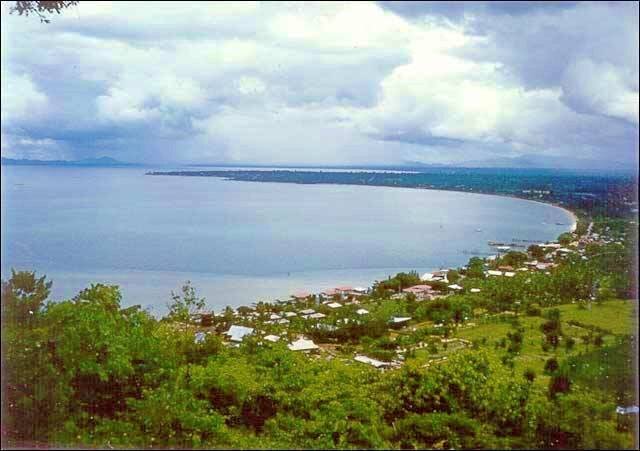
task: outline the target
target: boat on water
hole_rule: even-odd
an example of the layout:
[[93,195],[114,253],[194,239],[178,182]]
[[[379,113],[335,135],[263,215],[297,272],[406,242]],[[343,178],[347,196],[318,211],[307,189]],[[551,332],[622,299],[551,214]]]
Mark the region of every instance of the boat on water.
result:
[[566,225],[564,223],[560,222],[556,222],[555,225],[560,225],[558,226]]
[[474,232],[482,232],[482,229],[478,228],[474,230],[476,231]]

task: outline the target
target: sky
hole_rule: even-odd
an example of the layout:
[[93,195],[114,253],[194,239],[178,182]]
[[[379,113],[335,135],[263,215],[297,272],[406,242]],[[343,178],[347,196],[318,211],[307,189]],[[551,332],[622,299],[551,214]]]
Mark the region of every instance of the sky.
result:
[[1,93],[1,151],[3,158],[76,159],[108,156],[123,161],[154,164],[199,163],[282,165],[371,165],[432,164],[535,167],[616,168],[637,167],[639,128],[639,2],[346,2],[314,3],[286,2],[198,2],[81,2],[42,24],[37,16],[8,14],[13,2],[2,2]]

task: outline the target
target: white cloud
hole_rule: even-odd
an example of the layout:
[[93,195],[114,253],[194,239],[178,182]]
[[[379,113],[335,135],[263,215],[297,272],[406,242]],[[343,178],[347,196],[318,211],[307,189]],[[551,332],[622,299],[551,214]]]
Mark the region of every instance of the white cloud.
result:
[[303,46],[330,51],[352,51],[356,49],[364,49],[387,48],[406,44],[412,29],[411,25],[394,15],[369,2],[318,2],[306,4],[293,3],[269,23],[269,31],[277,39]]
[[265,84],[258,78],[254,77],[244,76],[237,81],[237,88],[240,93],[246,95],[255,95],[263,93],[267,89]]
[[111,152],[120,158],[136,161],[194,161],[354,163],[401,162],[405,160],[440,161],[447,150],[453,161],[526,153],[571,155],[578,150],[601,159],[629,160],[637,150],[638,118],[638,42],[637,5],[581,4],[559,8],[530,8],[515,14],[496,13],[497,7],[468,7],[468,14],[446,19],[426,16],[412,21],[371,2],[284,3],[214,3],[82,2],[44,25],[34,18],[3,15],[2,44],[3,89],[2,100],[3,134],[12,133],[11,145],[15,149],[22,138],[47,151],[43,140],[50,139],[67,152]]
[[32,81],[28,74],[23,74],[19,75],[13,74],[8,71],[2,70],[1,77],[1,103],[2,107],[1,112],[2,121],[20,121],[29,118],[40,118],[46,111],[49,104],[47,96],[42,92],[38,88]]
[[590,59],[579,59],[574,61],[566,68],[562,82],[562,87],[564,94],[564,98],[568,104],[579,110],[594,114],[602,114],[619,118],[638,124],[640,97],[639,99],[637,73],[635,78],[631,70],[604,62],[595,62]]

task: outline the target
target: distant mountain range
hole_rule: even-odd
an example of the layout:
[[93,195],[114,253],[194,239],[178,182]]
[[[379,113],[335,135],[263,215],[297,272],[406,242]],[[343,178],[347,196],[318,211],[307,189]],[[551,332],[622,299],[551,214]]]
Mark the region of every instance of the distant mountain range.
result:
[[112,167],[135,166],[140,166],[139,164],[123,162],[117,160],[109,157],[92,158],[77,160],[42,160],[20,159],[14,159],[1,157],[1,165],[37,166],[70,166],[93,167]]

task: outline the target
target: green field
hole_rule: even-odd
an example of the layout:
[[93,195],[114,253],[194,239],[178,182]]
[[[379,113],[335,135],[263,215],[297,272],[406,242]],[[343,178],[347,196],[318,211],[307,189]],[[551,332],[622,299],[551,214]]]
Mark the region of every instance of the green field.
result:
[[[611,331],[614,335],[607,334],[603,336],[605,346],[614,345],[615,335],[627,334],[635,330],[635,306],[632,301],[612,300],[598,304],[594,303],[590,310],[581,308],[576,303],[558,306],[561,313],[562,331],[565,336],[557,348],[544,351],[542,347],[544,336],[540,328],[546,319],[536,316],[519,316],[518,318],[524,330],[524,338],[521,351],[514,359],[514,371],[522,372],[529,368],[535,371],[538,383],[546,384],[549,378],[543,374],[545,362],[554,355],[559,361],[582,354],[591,354],[599,352],[593,344],[585,344],[581,338],[590,332],[588,328],[568,324],[568,321],[577,321],[584,326],[593,326]],[[459,328],[452,336],[476,342],[478,346],[491,350],[500,356],[507,354],[506,349],[499,346],[499,342],[506,337],[507,333],[514,330],[510,322],[502,321],[490,317],[482,320],[474,320],[475,326]],[[439,345],[439,352],[434,355],[423,349],[416,351],[415,359],[425,362],[457,351],[457,346],[445,350]],[[566,336],[575,338],[575,345],[571,350],[567,350],[563,342]]]
[[571,320],[609,330],[615,334],[625,334],[637,328],[637,307],[633,301],[617,300],[612,300],[601,304],[593,303],[590,310],[586,309],[580,309],[577,304],[568,304],[557,307],[561,312],[563,322]]

